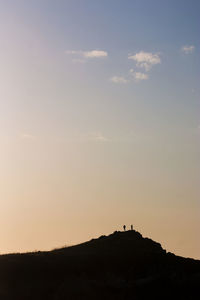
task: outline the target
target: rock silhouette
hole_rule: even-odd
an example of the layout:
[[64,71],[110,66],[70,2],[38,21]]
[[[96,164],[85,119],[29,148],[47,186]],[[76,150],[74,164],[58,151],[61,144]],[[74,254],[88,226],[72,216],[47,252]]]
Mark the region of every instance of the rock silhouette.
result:
[[166,253],[159,243],[147,238],[143,238],[141,234],[133,230],[122,232],[115,232],[108,236],[102,236],[96,239],[74,246],[46,252],[41,252],[18,254],[0,255],[0,299],[7,300],[41,299],[56,300],[70,299],[71,300],[85,299],[89,300],[110,299],[120,300],[149,299],[198,299],[200,284],[200,261],[187,258],[179,257],[171,253]]

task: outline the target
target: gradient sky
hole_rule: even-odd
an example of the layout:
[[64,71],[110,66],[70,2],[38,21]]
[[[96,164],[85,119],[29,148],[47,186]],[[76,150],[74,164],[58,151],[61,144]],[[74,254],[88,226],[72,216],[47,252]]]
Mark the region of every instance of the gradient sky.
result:
[[200,142],[200,41],[199,37],[200,19],[200,1],[196,0],[131,0],[28,0],[0,0],[0,167],[0,253],[48,249],[76,243],[121,229],[123,224],[133,225],[136,230],[162,244],[164,248],[179,255],[200,258],[200,239],[199,235],[200,215],[200,166],[199,162]]

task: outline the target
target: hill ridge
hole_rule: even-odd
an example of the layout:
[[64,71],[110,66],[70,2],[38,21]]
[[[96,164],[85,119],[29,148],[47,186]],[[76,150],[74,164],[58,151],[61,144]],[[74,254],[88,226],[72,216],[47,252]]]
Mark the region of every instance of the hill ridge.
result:
[[139,232],[132,230],[133,231],[119,232],[117,231],[107,236],[104,235],[81,244],[45,252],[37,252],[18,254],[0,255],[0,299],[11,300],[23,300],[27,299],[32,300],[62,300],[66,299],[73,300],[98,300],[103,299],[114,300],[140,300],[152,298],[155,299],[196,299],[195,295],[199,293],[200,279],[200,261],[177,256],[164,250],[160,244],[148,238],[144,238]]

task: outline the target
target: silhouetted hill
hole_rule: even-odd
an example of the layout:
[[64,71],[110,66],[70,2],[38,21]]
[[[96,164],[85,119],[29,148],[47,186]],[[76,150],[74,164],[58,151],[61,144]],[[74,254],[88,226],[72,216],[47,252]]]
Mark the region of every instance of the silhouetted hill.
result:
[[125,232],[115,232],[108,236],[102,236],[97,239],[71,247],[45,252],[37,252],[33,253],[0,255],[0,299],[7,300],[41,299],[56,300],[62,300],[67,299],[71,300],[84,299],[90,300],[107,299],[111,300],[134,299],[199,299],[200,291],[200,261],[179,257],[164,250],[159,243],[147,238],[143,238],[141,234],[135,231],[129,231]]

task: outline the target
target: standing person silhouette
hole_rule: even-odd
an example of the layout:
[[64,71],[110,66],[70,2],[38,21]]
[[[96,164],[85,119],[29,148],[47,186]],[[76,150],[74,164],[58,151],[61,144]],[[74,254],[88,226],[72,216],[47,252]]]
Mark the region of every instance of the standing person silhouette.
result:
[[126,230],[126,225],[123,225],[123,228],[125,232]]
[[131,230],[133,230],[133,225],[131,225]]

